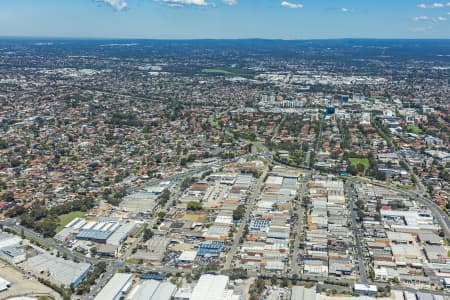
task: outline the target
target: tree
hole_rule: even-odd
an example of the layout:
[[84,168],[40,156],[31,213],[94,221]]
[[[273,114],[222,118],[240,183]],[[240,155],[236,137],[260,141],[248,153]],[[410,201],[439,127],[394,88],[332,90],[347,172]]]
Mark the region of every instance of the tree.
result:
[[358,172],[358,173],[363,174],[365,169],[365,166],[363,164],[359,163],[358,163],[356,167]]
[[364,211],[360,209],[357,214],[358,214],[358,217],[361,221],[365,216],[365,215]]
[[232,280],[239,279],[244,279],[248,278],[248,275],[246,270],[242,268],[234,268],[230,276],[231,281]]
[[358,171],[354,165],[349,165],[347,169],[348,173],[354,176],[357,175]]
[[245,214],[245,205],[241,204],[233,211],[233,219],[237,221],[243,218]]
[[385,173],[381,171],[377,171],[375,174],[375,178],[378,180],[382,181],[386,181],[386,173]]
[[152,238],[154,234],[152,230],[149,228],[145,228],[143,234],[143,241],[145,242]]
[[90,248],[91,257],[92,256],[96,256],[98,251],[96,247],[94,247]]
[[9,191],[4,194],[3,195],[0,200],[7,202],[13,202],[15,200],[14,197],[14,193],[10,191]]
[[171,194],[169,189],[165,189],[160,196],[160,202],[163,206],[170,198]]
[[181,189],[184,190],[188,188],[194,183],[194,179],[191,177],[185,177],[181,185]]
[[190,201],[187,206],[187,210],[192,211],[198,211],[202,209],[202,204],[200,202],[194,201]]

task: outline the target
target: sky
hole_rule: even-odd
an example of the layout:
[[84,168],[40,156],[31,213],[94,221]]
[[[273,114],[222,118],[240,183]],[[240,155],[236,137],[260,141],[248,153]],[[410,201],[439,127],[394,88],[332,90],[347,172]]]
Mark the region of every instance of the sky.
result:
[[401,0],[219,0],[0,0],[0,36],[31,37],[107,38],[146,38],[165,39],[232,38],[307,39],[358,38],[450,38],[450,1]]

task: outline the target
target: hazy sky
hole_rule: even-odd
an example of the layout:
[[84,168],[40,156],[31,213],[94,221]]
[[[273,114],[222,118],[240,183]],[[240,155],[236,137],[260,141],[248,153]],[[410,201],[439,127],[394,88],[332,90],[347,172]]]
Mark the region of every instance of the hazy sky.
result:
[[215,0],[0,0],[0,36],[74,37],[135,38],[266,38],[300,39],[317,38],[355,38],[359,37],[376,38],[450,38],[450,2],[438,2],[406,0]]

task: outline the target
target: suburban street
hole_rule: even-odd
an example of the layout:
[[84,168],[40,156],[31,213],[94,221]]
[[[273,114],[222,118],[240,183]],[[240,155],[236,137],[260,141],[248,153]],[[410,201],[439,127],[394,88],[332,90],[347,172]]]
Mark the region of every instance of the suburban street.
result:
[[355,208],[356,195],[354,194],[354,190],[351,186],[350,180],[345,182],[345,189],[347,193],[347,198],[349,202],[349,207],[351,215],[351,223],[352,223],[351,227],[355,240],[355,245],[357,253],[358,265],[360,279],[361,283],[368,284],[368,279],[363,250],[361,242],[361,233],[360,226],[358,226],[357,215]]
[[224,269],[227,270],[231,268],[234,257],[235,256],[240,245],[240,240],[243,235],[244,230],[250,219],[251,214],[253,210],[257,197],[258,198],[263,185],[264,180],[267,174],[267,169],[265,169],[261,176],[257,179],[256,183],[251,195],[248,200],[246,206],[246,210],[245,215],[240,222],[239,227],[236,233],[235,233],[233,242],[231,248],[227,254],[226,261],[224,265]]
[[303,171],[302,176],[303,174],[300,185],[298,195],[298,201],[296,201],[296,205],[297,221],[294,225],[294,243],[292,252],[291,263],[291,275],[299,274],[299,257],[301,253],[299,248],[300,240],[303,230],[304,215],[305,213],[303,206],[303,199],[307,193],[307,183],[310,177],[310,173],[307,171]]

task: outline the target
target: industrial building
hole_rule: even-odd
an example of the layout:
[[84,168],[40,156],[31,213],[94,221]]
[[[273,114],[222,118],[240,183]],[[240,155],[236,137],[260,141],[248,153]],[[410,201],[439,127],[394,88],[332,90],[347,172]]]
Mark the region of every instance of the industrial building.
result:
[[89,241],[101,244],[107,244],[119,247],[128,237],[130,233],[133,233],[136,228],[136,224],[133,222],[128,223],[120,222],[119,219],[113,218],[100,218],[96,221],[88,221],[81,218],[77,218],[65,226],[65,228],[58,233],[55,237],[58,240],[64,242],[75,239],[85,241]]
[[97,295],[93,300],[118,300],[122,298],[128,291],[131,286],[132,282],[132,275],[127,273],[116,273],[103,288]]
[[1,258],[11,263],[16,264],[20,263],[26,260],[26,256],[25,252],[22,248],[14,247],[6,247],[0,249],[0,258]]
[[85,278],[90,269],[91,265],[87,263],[76,263],[70,260],[65,260],[61,258],[47,254],[39,254],[30,258],[25,262],[21,264],[25,269],[29,268],[37,275],[56,283],[64,285],[66,287],[70,287],[72,283],[75,287],[79,285],[81,281]]
[[201,300],[222,300],[227,286],[229,281],[229,277],[222,275],[214,275],[206,274],[201,276],[198,282],[193,291],[190,299]]
[[176,286],[171,283],[167,282],[161,282],[154,280],[148,280],[143,283],[135,288],[126,299],[131,300],[170,300],[173,295],[175,294],[176,290]]
[[9,289],[11,284],[6,280],[0,277],[0,292],[1,292],[5,291]]
[[20,244],[22,240],[21,238],[17,236],[6,232],[0,231],[0,249],[12,247],[16,247],[16,246],[20,245]]
[[316,298],[316,289],[314,288],[306,288],[303,286],[292,286],[291,293],[291,300],[315,300]]

